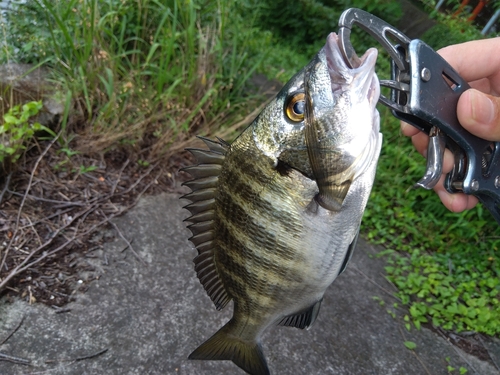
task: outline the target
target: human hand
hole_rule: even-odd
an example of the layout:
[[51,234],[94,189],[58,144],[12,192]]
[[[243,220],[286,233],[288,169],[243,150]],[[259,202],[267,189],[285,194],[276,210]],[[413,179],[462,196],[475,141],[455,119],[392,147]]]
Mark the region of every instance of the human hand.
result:
[[[457,114],[460,124],[471,133],[481,138],[492,141],[500,141],[500,37],[481,40],[445,47],[437,52],[469,83],[472,88],[463,93],[459,99],[457,107]],[[443,174],[438,184],[434,188],[445,207],[454,212],[459,212],[474,207],[478,201],[476,197],[461,193],[449,194],[444,187],[444,176],[452,170],[454,163],[453,154],[446,148],[443,165]],[[410,136],[417,151],[426,156],[427,148],[429,140],[428,136],[410,125],[405,123],[401,123],[402,132],[405,136]]]

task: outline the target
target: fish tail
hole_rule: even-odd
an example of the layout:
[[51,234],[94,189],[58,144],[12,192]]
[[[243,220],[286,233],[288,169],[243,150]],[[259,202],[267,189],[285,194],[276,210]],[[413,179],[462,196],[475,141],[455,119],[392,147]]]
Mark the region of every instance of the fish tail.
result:
[[200,360],[231,360],[238,366],[251,375],[270,375],[268,367],[259,342],[255,340],[251,341],[247,341],[240,338],[233,333],[234,327],[233,319],[218,331],[209,339],[197,348],[194,352],[190,354],[189,359]]

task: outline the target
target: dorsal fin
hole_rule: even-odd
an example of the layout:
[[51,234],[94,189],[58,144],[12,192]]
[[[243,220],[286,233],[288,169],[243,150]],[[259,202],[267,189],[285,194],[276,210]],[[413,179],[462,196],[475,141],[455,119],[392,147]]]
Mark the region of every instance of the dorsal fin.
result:
[[322,299],[315,303],[307,309],[298,313],[288,316],[283,319],[277,324],[283,326],[290,326],[302,329],[311,327],[314,322],[318,316],[322,300]]
[[218,179],[229,145],[219,138],[215,141],[202,137],[198,137],[206,144],[209,149],[188,149],[196,159],[197,164],[181,169],[193,176],[193,180],[188,181],[183,184],[193,190],[180,198],[192,201],[185,207],[192,215],[184,221],[193,223],[186,227],[193,233],[189,239],[196,247],[198,251],[198,256],[194,258],[195,268],[197,275],[205,290],[212,300],[218,310],[222,309],[230,300],[215,268],[214,257],[214,220],[215,214],[214,210]]

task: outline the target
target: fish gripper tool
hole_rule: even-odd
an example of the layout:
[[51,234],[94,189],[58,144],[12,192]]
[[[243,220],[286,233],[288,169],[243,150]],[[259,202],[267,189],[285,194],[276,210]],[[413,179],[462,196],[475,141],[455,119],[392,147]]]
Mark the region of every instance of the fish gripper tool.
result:
[[355,52],[350,40],[352,26],[356,25],[376,39],[389,54],[391,58],[391,80],[380,80],[381,86],[389,88],[391,94],[389,98],[381,94],[379,101],[390,108],[394,116],[408,123],[430,136],[427,157],[427,167],[425,175],[416,185],[429,189],[433,188],[441,178],[445,147],[453,153],[455,162],[452,171],[445,177],[444,186],[449,193],[460,192],[475,196],[489,210],[500,225],[500,142],[493,142],[477,137],[466,130],[460,125],[456,113],[458,100],[461,94],[471,87],[435,50],[419,39],[411,39],[396,28],[368,12],[353,7],[343,12],[339,20],[339,36],[342,54],[347,63],[353,67]]

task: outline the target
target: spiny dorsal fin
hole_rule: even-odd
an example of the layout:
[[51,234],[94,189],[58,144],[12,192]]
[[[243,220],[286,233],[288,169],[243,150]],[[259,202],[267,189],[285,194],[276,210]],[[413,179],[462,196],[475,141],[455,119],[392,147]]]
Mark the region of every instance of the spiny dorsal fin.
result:
[[291,315],[284,318],[277,325],[286,326],[290,326],[302,329],[311,327],[318,315],[322,299],[303,311],[296,314]]
[[205,290],[212,300],[219,311],[231,300],[226,292],[215,268],[214,259],[214,220],[215,214],[214,209],[218,180],[229,144],[219,139],[215,141],[202,137],[198,137],[206,144],[209,150],[201,149],[188,149],[195,157],[198,164],[181,169],[193,176],[193,180],[183,183],[193,191],[181,197],[192,202],[185,207],[192,215],[184,221],[193,223],[186,227],[193,233],[189,240],[197,247],[198,255],[194,260],[196,273]]
[[224,154],[220,154],[220,153],[209,150],[198,149],[192,148],[187,148],[186,150],[192,153],[196,158],[198,163],[201,164],[222,164],[224,160]]
[[219,153],[225,155],[226,152],[230,145],[230,144],[218,137],[216,137],[217,141],[212,140],[208,138],[200,136],[196,136],[198,138],[204,142],[211,151]]
[[218,179],[218,175],[214,176],[210,176],[205,178],[199,178],[197,179],[184,182],[182,185],[185,186],[189,187],[192,191],[204,189],[209,188],[215,188],[217,185]]

